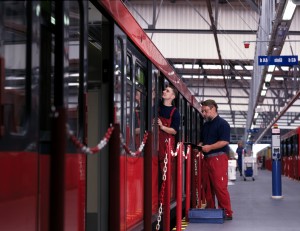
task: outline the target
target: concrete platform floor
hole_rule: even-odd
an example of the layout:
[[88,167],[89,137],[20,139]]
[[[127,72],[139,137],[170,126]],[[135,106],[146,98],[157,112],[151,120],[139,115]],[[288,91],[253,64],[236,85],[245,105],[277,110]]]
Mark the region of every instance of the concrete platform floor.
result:
[[243,177],[238,176],[236,180],[228,185],[231,197],[232,207],[234,212],[232,221],[226,221],[222,224],[190,223],[188,225],[184,230],[189,231],[266,231],[300,231],[300,182],[286,177],[282,176],[282,199],[272,199],[272,173],[267,170],[258,170],[258,174],[253,182],[251,178],[248,178],[245,182]]

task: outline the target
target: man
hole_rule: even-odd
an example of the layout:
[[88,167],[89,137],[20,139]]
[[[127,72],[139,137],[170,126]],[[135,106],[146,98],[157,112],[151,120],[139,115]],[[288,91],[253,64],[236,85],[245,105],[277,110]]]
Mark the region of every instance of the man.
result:
[[228,190],[228,159],[230,135],[230,127],[227,121],[220,117],[217,112],[218,106],[214,100],[209,99],[205,101],[201,102],[202,108],[202,112],[205,122],[201,132],[199,145],[202,146],[202,152],[204,156],[203,176],[204,182],[203,181],[206,196],[207,206],[209,208],[215,208],[215,203],[214,199],[216,195],[218,202],[218,207],[224,209],[225,213],[225,220],[232,220],[232,214],[230,198]]
[[179,112],[175,106],[173,106],[173,101],[176,97],[177,95],[177,91],[174,87],[170,86],[167,86],[163,92],[162,97],[162,102],[159,107],[158,112],[159,139],[159,160],[161,168],[162,170],[163,165],[163,161],[165,157],[165,141],[170,138],[171,145],[172,149],[174,149],[175,143],[175,136],[177,133],[179,129],[180,120],[180,116]]
[[243,159],[246,152],[245,148],[243,146],[243,142],[241,141],[238,142],[238,148],[237,146],[236,152],[238,156],[237,162],[238,164],[238,169],[240,173],[240,176],[242,176],[242,157]]

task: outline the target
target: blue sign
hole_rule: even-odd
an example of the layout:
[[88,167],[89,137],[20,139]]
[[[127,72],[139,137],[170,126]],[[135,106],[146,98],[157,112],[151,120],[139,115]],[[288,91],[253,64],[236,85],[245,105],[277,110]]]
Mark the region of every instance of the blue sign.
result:
[[258,133],[259,129],[260,128],[255,128],[251,129],[247,129],[247,133]]
[[259,128],[254,128],[253,131],[253,133],[258,133],[259,132]]
[[286,66],[298,65],[298,56],[258,56],[258,65],[262,66],[269,65]]

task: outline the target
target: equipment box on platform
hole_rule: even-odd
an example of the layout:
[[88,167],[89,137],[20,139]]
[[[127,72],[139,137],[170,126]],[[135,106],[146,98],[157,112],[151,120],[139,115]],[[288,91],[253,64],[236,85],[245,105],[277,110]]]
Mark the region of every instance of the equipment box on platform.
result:
[[191,223],[224,223],[224,210],[222,209],[190,209],[188,215],[190,224]]

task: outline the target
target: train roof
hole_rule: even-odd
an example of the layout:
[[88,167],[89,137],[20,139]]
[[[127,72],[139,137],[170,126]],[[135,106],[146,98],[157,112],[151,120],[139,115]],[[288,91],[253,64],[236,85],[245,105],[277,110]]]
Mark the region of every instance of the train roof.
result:
[[154,44],[135,19],[128,10],[122,1],[118,0],[114,1],[105,0],[101,1],[98,1],[106,10],[115,21],[118,25],[127,35],[134,43],[146,56],[167,78],[178,90],[187,100],[190,103],[198,110],[201,111],[200,104],[192,94],[185,84],[169,63]]

